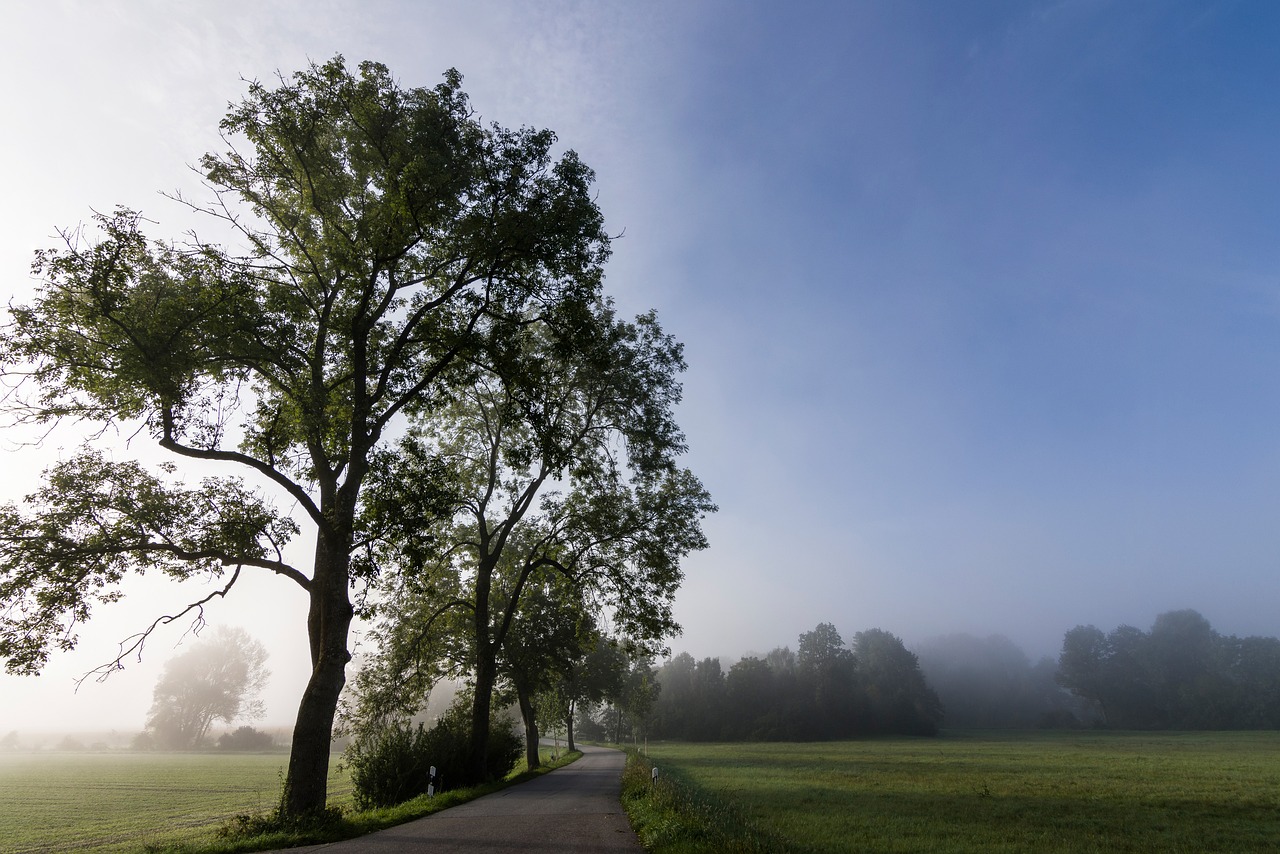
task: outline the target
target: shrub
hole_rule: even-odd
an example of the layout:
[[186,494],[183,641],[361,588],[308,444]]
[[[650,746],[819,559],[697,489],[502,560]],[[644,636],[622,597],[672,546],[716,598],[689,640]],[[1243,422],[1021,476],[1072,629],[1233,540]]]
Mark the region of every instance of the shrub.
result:
[[[464,701],[450,707],[430,729],[420,723],[415,725],[402,721],[392,721],[372,731],[360,734],[347,749],[346,754],[357,809],[391,806],[425,793],[431,780],[430,768],[437,768],[437,790],[482,782],[471,778],[467,762],[470,737],[469,708]],[[486,776],[500,779],[513,767],[523,750],[523,742],[508,720],[492,721],[486,760]]]
[[488,776],[499,779],[507,775],[524,755],[525,744],[522,734],[515,729],[513,723],[510,719],[503,717],[491,722],[486,765]]
[[352,742],[346,752],[356,807],[362,809],[395,805],[425,792],[430,781],[426,728],[421,723],[415,727],[406,722],[393,721],[373,731],[363,734]]
[[257,730],[250,726],[241,726],[232,732],[226,733],[219,737],[217,745],[220,749],[234,751],[250,751],[269,750],[275,745],[271,735]]

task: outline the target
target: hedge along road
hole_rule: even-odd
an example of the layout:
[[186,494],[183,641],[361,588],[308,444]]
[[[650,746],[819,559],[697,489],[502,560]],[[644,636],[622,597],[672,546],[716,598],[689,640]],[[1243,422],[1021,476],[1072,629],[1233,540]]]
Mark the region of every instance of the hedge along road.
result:
[[626,756],[620,751],[583,745],[577,746],[584,754],[578,761],[532,780],[417,820],[352,840],[290,849],[281,853],[318,852],[325,854],[393,854],[428,851],[434,854],[475,854],[479,852],[643,852],[642,848],[620,804],[621,777]]

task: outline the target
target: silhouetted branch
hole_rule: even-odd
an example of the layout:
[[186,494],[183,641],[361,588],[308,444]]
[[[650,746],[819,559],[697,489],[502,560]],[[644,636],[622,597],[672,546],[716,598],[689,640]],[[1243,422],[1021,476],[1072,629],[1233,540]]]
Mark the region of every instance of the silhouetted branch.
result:
[[205,624],[204,615],[204,605],[217,597],[224,598],[238,580],[242,566],[237,565],[231,577],[223,588],[214,591],[207,596],[187,606],[177,614],[160,616],[142,631],[127,637],[119,643],[117,656],[113,660],[87,672],[76,680],[76,691],[92,675],[95,681],[100,683],[106,680],[112,673],[124,669],[123,661],[132,655],[140,662],[145,644],[151,634],[160,627],[181,619],[194,610],[198,613],[185,634],[190,633],[198,634]]

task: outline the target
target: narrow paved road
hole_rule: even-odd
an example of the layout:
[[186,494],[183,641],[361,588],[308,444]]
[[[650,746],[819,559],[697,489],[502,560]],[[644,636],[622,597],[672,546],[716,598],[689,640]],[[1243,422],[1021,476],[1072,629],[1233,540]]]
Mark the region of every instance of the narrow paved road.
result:
[[620,751],[580,745],[584,756],[577,761],[533,780],[417,820],[356,839],[286,850],[292,854],[319,852],[326,854],[398,854],[402,852],[430,852],[434,854],[476,854],[480,852],[643,852],[620,804],[620,779],[626,756]]

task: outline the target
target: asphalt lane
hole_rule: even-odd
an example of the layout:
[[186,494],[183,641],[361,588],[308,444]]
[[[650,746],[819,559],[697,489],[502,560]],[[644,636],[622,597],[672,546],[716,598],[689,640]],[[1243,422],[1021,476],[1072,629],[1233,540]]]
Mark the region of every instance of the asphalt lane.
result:
[[351,840],[286,850],[291,854],[318,852],[325,854],[391,854],[427,852],[434,854],[477,854],[483,852],[626,852],[634,854],[643,850],[620,804],[620,780],[626,756],[618,750],[578,745],[584,756],[575,762],[530,781],[411,822]]

